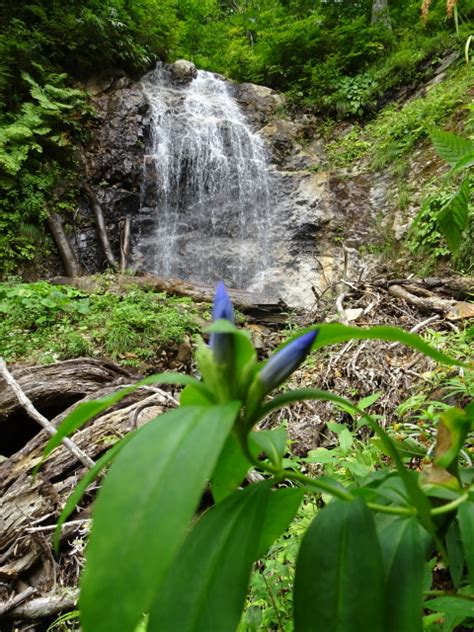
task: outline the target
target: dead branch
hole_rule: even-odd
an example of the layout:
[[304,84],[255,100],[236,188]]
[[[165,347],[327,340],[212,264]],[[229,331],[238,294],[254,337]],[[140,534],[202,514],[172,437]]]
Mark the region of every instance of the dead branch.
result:
[[9,618],[16,619],[32,620],[42,619],[54,616],[62,612],[72,611],[76,608],[79,592],[77,589],[69,590],[63,594],[51,593],[47,595],[33,599],[26,603],[17,606],[9,612]]
[[128,267],[128,261],[130,253],[131,237],[131,217],[126,217],[121,227],[120,254],[120,270],[125,271]]
[[[107,384],[114,384],[119,385],[132,382],[138,376],[111,362],[90,358],[76,358],[47,365],[16,367],[11,368],[11,372],[22,390],[35,407],[41,409],[47,408],[58,402],[66,402],[65,407],[73,402],[83,398],[89,394],[96,392]],[[12,414],[21,407],[16,396],[9,388],[0,388],[0,424]],[[3,385],[0,379],[0,387]],[[57,409],[56,405],[52,407]]]
[[94,191],[88,183],[84,182],[81,185],[89,200],[92,208],[95,215],[99,240],[108,263],[112,268],[117,269],[118,265],[115,257],[113,253],[108,235],[102,208]]
[[0,603],[0,617],[1,617],[21,604],[38,591],[31,585],[24,590],[20,593],[14,596],[4,603]]
[[63,263],[66,270],[66,274],[70,277],[76,277],[81,275],[81,269],[79,263],[71,247],[68,239],[64,230],[63,219],[58,213],[51,213],[47,218],[47,222],[56,244]]
[[[14,392],[21,405],[26,411],[30,417],[36,421],[50,436],[54,436],[57,432],[56,428],[51,424],[49,420],[39,413],[25,394],[8,369],[4,360],[0,357],[0,372],[3,378]],[[63,438],[62,443],[85,467],[90,468],[94,466],[94,462],[69,438]]]
[[402,299],[408,303],[424,311],[434,311],[443,314],[449,320],[460,320],[474,317],[474,304],[462,301],[457,301],[453,299],[445,299],[440,297],[429,290],[421,286],[411,284],[403,285],[392,284],[388,286],[388,291],[391,295]]

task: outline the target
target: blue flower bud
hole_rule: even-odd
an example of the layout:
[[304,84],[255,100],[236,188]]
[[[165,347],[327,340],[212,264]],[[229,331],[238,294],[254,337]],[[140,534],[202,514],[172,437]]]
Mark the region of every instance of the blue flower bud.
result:
[[260,381],[264,387],[267,393],[282,383],[291,373],[295,371],[304,360],[309,352],[319,332],[317,329],[306,333],[292,341],[271,357],[267,363],[261,370],[258,375]]
[[230,322],[234,323],[234,313],[233,306],[225,286],[221,280],[217,286],[213,306],[212,315],[213,321],[221,319],[229,320]]
[[[212,349],[215,361],[219,364],[229,364],[233,358],[233,335],[226,333],[218,333],[212,332],[210,336],[210,348]],[[217,286],[213,306],[212,315],[213,321],[224,319],[234,323],[234,313],[233,306],[225,286],[223,282],[219,282]]]

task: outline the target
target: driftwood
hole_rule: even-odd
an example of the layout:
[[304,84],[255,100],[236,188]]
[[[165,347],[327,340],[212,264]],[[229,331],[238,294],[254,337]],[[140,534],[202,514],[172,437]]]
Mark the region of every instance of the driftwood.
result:
[[[198,302],[212,303],[216,287],[183,280],[159,277],[151,274],[140,276],[131,277],[127,275],[117,275],[116,280],[117,287],[126,289],[131,286],[138,286],[159,292],[164,292],[178,296],[188,297]],[[289,310],[288,306],[280,299],[242,290],[229,288],[229,293],[234,305],[251,320],[270,324],[286,322]],[[62,277],[55,277],[50,280],[52,283],[70,285],[87,292],[92,292],[100,290],[100,282],[92,277],[78,277],[74,278]]]
[[400,298],[420,309],[426,311],[432,311],[443,314],[447,320],[455,321],[470,318],[474,318],[474,304],[463,301],[443,298],[422,286],[408,283],[404,285],[390,284],[387,291],[393,296]]
[[[55,522],[68,497],[87,469],[61,445],[49,457],[35,478],[30,474],[40,460],[48,434],[42,429],[22,447],[0,464],[0,630],[5,630],[4,621],[10,626],[21,619],[35,620],[73,609],[77,595],[75,591],[63,594],[61,586],[75,589],[82,561],[82,551],[71,561],[68,543],[87,534],[91,489],[75,515],[63,525],[62,535],[64,562],[53,560],[51,541]],[[160,414],[177,403],[172,395],[156,387],[149,386],[138,389],[88,423],[73,435],[74,443],[94,461],[128,432]],[[78,401],[88,401],[110,394],[126,384],[135,382],[134,376],[111,364],[102,365],[96,360],[81,359],[75,366],[83,368],[82,381],[72,367],[74,360],[47,367],[35,367],[16,369],[17,378],[35,396],[54,393],[59,397],[62,390],[69,389],[76,397],[80,391],[87,395]],[[74,402],[59,413],[51,422],[55,428],[80,402]],[[15,416],[17,412],[2,392],[5,407]],[[4,422],[8,423],[9,416],[4,414]],[[98,486],[93,484],[92,491]]]
[[56,244],[60,255],[68,276],[73,277],[79,276],[81,273],[81,268],[74,253],[64,230],[63,219],[58,213],[52,213],[47,217],[47,222]]
[[84,182],[81,185],[89,200],[96,219],[98,237],[107,261],[110,266],[115,269],[118,267],[116,259],[113,253],[108,235],[102,208],[94,191],[88,183]]

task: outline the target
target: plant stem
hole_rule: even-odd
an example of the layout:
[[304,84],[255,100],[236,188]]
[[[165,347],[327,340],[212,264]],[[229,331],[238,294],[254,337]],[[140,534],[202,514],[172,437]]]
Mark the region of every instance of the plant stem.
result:
[[469,496],[468,491],[454,500],[444,505],[435,508],[431,510],[431,515],[440,515],[451,511],[460,505],[467,500],[468,500]]

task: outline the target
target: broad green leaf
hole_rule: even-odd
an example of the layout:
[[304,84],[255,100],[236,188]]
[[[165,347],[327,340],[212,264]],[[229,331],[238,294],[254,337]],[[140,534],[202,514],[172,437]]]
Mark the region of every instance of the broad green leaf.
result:
[[205,485],[213,469],[238,412],[240,403],[233,402],[227,405],[210,407],[185,407],[161,415],[138,430],[133,438],[119,453],[106,477],[93,510],[93,526],[88,544],[86,565],[81,584],[80,607],[83,632],[132,632],[143,613],[149,611],[153,597],[161,588],[161,584],[184,537],[189,524],[196,510]]
[[244,479],[248,471],[252,466],[248,459],[244,455],[237,439],[232,432],[227,438],[211,478],[211,489],[214,500],[218,503],[234,492]]
[[256,559],[259,559],[273,543],[273,542],[285,532],[295,515],[305,495],[305,490],[300,488],[281,488],[276,490],[272,490],[269,496],[265,515],[259,536]]
[[204,406],[214,402],[209,399],[210,395],[207,395],[205,391],[200,387],[193,384],[189,384],[180,392],[180,406],[197,406],[195,405]]
[[[141,380],[132,386],[124,388],[103,398],[87,402],[81,403],[65,418],[57,429],[56,434],[49,440],[44,449],[42,459],[42,463],[55,448],[59,446],[63,438],[69,436],[95,416],[121,400],[127,395],[143,386],[157,384],[168,384],[193,385],[197,388],[206,388],[198,380],[189,376],[176,373],[164,373],[162,374],[149,376]],[[39,469],[41,463],[35,470]]]
[[418,335],[406,332],[399,328],[388,326],[376,326],[368,328],[361,328],[349,326],[338,323],[325,323],[316,325],[307,330],[316,328],[320,330],[313,346],[313,350],[334,344],[348,341],[354,339],[375,339],[401,343],[409,347],[417,350],[437,361],[448,365],[459,366],[466,366],[462,362],[458,361],[435,349],[427,343]]
[[457,521],[453,520],[449,526],[446,536],[446,547],[449,565],[449,569],[452,582],[455,589],[460,587],[464,566],[464,552],[459,525]]
[[304,536],[297,559],[294,592],[294,606],[295,632],[374,632],[384,632],[384,572],[381,552],[372,515],[360,497],[350,502],[336,500],[319,512]]
[[424,602],[424,607],[429,610],[434,611],[448,615],[463,617],[463,618],[474,617],[474,599],[470,598],[465,598],[458,596],[444,596],[429,600]]
[[466,561],[469,579],[473,592],[474,590],[474,496],[471,496],[469,500],[459,506],[457,516]]
[[182,546],[163,585],[157,592],[150,614],[147,632],[234,632],[239,622],[245,599],[252,566],[256,558],[261,525],[264,518],[272,483],[267,481],[235,492],[221,503],[210,509],[196,524]]
[[287,444],[287,433],[285,427],[281,427],[273,430],[255,431],[250,433],[249,438],[249,444],[253,444],[267,455],[271,462],[277,467],[281,467],[283,458],[286,452]]
[[454,173],[462,170],[471,168],[474,164],[474,149],[473,152],[466,155],[458,160],[452,168],[452,173]]
[[469,216],[469,205],[470,187],[468,177],[461,184],[458,190],[444,206],[440,210],[437,217],[437,222],[439,229],[445,238],[450,249],[454,253],[458,251],[461,245],[463,233],[468,226]]
[[452,133],[441,130],[433,130],[430,135],[433,144],[440,157],[453,166],[468,153],[471,153],[474,149],[474,144],[470,140]]
[[318,463],[322,464],[331,463],[338,460],[338,456],[334,455],[334,451],[323,447],[319,447],[315,449],[308,452],[308,457],[302,459],[302,461],[309,463]]
[[103,455],[83,477],[76,486],[73,492],[69,497],[61,513],[57,522],[53,538],[54,547],[57,553],[59,548],[62,525],[72,513],[89,486],[98,476],[103,469],[116,457],[119,452],[125,445],[136,433],[132,432],[119,441]]
[[422,632],[423,596],[425,551],[428,537],[427,531],[423,531],[415,517],[407,518],[383,515],[377,517],[377,531],[384,561],[385,575],[385,595],[386,603],[384,632]]

